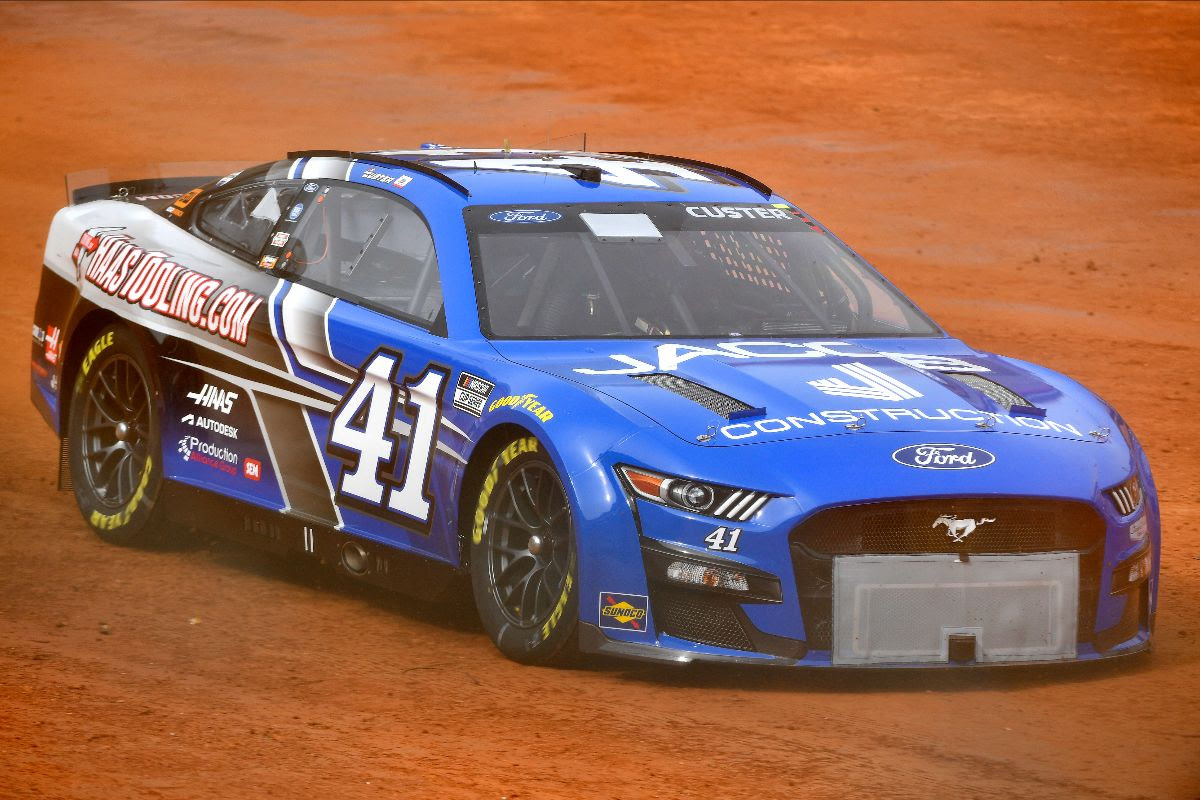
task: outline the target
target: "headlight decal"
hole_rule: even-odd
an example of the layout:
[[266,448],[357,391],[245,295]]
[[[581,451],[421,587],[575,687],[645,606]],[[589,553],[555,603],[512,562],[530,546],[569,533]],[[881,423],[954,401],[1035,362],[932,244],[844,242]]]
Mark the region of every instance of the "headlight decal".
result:
[[1123,517],[1129,516],[1136,512],[1141,506],[1143,498],[1143,492],[1139,476],[1136,471],[1132,476],[1122,483],[1107,490],[1106,493],[1114,504],[1119,514]]
[[626,466],[617,466],[627,485],[635,495],[649,501],[698,514],[736,521],[746,521],[752,518],[773,495],[764,492],[721,486]]

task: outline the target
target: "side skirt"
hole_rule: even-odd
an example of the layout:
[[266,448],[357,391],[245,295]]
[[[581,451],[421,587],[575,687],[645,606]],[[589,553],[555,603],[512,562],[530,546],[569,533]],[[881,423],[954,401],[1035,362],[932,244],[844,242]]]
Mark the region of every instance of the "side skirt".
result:
[[307,522],[292,515],[256,508],[223,495],[168,480],[159,501],[168,509],[172,521],[181,526],[288,558],[309,560],[332,567],[335,571],[351,578],[427,601],[436,601],[452,595],[463,583],[462,571],[357,535],[345,533],[316,522]]

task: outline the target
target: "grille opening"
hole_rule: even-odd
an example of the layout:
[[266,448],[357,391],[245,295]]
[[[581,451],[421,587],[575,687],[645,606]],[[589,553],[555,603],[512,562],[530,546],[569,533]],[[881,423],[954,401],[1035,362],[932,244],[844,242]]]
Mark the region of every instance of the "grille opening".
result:
[[754,651],[755,647],[735,612],[732,600],[704,593],[657,586],[651,588],[651,603],[656,628],[659,632],[683,639],[709,645],[745,651]]
[[1033,407],[1032,403],[1018,394],[998,383],[975,373],[960,373],[946,372],[942,374],[984,394],[1006,410],[1010,410],[1015,406]]
[[[1080,554],[1080,582],[1078,642],[1092,640],[1103,559],[1105,524],[1092,507],[1080,503],[1014,498],[956,498],[939,500],[889,502],[840,507],[819,512],[793,529],[789,537],[799,598],[809,648],[823,650],[832,649],[832,576],[834,556],[941,553],[1010,554],[1075,551]],[[944,515],[997,521],[982,525],[960,542],[955,542],[942,527],[932,528],[935,519]]]
[[675,375],[660,373],[651,373],[630,376],[635,379],[670,391],[702,406],[727,419],[735,412],[751,410],[752,406],[734,398],[697,383]]

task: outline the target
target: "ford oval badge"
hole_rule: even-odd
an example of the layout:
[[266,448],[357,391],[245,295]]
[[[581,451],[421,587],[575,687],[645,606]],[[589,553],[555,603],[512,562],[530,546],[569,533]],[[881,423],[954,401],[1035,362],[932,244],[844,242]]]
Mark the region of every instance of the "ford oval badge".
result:
[[489,215],[489,219],[496,222],[513,223],[536,223],[553,222],[562,219],[561,213],[548,210],[526,209],[514,209],[495,212]]
[[956,444],[918,444],[901,448],[893,452],[892,457],[895,461],[906,466],[923,469],[952,470],[971,469],[989,466],[996,461],[995,456],[988,451],[975,447]]

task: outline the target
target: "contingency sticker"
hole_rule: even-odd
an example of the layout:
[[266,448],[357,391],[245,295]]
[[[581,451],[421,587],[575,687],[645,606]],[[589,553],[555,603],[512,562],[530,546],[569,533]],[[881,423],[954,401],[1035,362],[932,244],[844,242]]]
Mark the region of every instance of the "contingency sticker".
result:
[[648,596],[602,592],[599,597],[599,627],[621,630],[647,631],[645,622],[648,608]]
[[494,389],[495,384],[482,378],[463,371],[460,376],[456,386],[453,401],[453,407],[477,417],[481,417],[489,396]]

